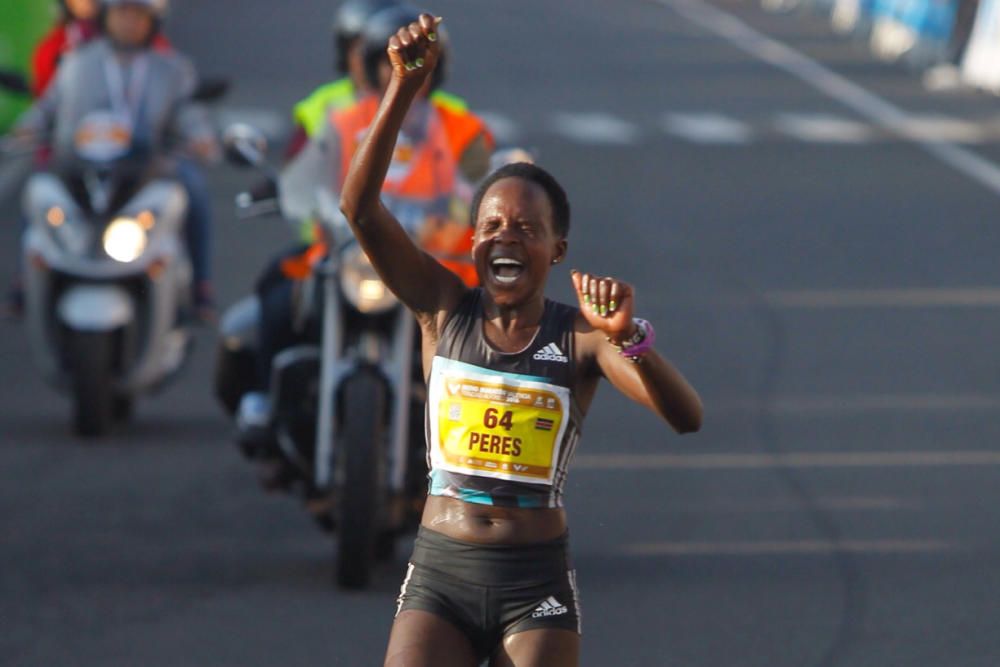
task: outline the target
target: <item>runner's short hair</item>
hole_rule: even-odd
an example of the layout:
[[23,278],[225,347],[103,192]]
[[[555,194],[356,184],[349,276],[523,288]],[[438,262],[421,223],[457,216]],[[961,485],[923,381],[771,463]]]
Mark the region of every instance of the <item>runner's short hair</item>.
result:
[[495,183],[506,178],[519,178],[536,184],[544,190],[550,202],[553,213],[553,219],[555,231],[560,238],[566,238],[568,234],[570,225],[570,205],[565,191],[559,183],[550,173],[533,163],[521,162],[516,162],[504,165],[489,175],[478,187],[472,201],[470,223],[475,226],[482,199],[489,188]]

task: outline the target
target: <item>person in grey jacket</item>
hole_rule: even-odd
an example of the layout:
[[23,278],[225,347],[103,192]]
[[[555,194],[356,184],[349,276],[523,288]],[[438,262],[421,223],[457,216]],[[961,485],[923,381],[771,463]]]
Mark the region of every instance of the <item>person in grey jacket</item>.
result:
[[[189,192],[189,214],[186,237],[195,277],[195,301],[203,318],[212,316],[210,260],[211,217],[208,194],[200,164],[218,161],[220,151],[215,131],[204,109],[192,100],[198,77],[190,60],[171,49],[155,47],[167,0],[103,0],[99,22],[103,36],[72,52],[60,66],[53,84],[19,122],[14,131],[16,138],[48,147],[47,165],[58,166],[76,160],[83,150],[112,152],[107,157],[148,154],[156,156]],[[117,140],[122,155],[112,155],[117,148],[106,141],[94,141],[85,149],[81,147],[81,138],[94,131]]]

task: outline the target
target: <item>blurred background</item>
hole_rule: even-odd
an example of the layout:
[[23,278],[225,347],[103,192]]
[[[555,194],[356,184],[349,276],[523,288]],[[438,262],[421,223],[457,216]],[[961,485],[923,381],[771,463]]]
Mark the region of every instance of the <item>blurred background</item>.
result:
[[[489,122],[501,144],[525,146],[565,184],[574,210],[569,259],[551,278],[550,297],[569,299],[568,268],[620,276],[637,286],[639,314],[656,323],[660,348],[702,393],[707,414],[702,432],[682,438],[605,387],[598,396],[566,490],[582,596],[584,665],[912,665],[989,666],[1000,662],[1000,351],[1000,265],[990,248],[1000,247],[1000,103],[1000,2],[986,0],[698,0],[436,2],[430,9],[446,19],[454,49],[447,86]],[[331,544],[292,503],[263,494],[232,441],[233,426],[211,394],[216,334],[200,328],[191,364],[160,394],[138,404],[133,420],[100,442],[72,436],[67,401],[44,384],[31,362],[23,326],[11,320],[0,324],[0,661],[12,665],[366,665],[380,662],[410,546],[379,568],[370,591],[346,593],[331,585]],[[279,154],[291,128],[291,106],[332,76],[331,1],[174,0],[164,28],[175,46],[194,60],[202,74],[231,79],[231,92],[210,110],[219,127],[240,119],[262,128]],[[251,173],[222,165],[210,171],[217,301],[223,308],[247,293],[266,260],[294,235],[278,218],[237,221],[231,203],[253,180]],[[0,66],[23,68],[35,41],[52,24],[54,2],[7,0],[0,7]],[[19,248],[19,168],[9,161],[0,166],[0,264],[12,275]],[[7,125],[24,106],[23,97],[1,95],[0,122]]]

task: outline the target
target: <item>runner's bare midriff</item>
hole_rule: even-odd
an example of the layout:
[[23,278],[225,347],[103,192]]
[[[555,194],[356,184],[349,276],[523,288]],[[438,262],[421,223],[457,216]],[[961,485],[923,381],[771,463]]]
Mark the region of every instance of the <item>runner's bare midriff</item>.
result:
[[465,502],[457,499],[443,496],[429,496],[420,522],[424,527],[455,539],[482,544],[530,544],[553,540],[563,535],[567,528],[566,514],[562,508],[527,509],[498,507]]

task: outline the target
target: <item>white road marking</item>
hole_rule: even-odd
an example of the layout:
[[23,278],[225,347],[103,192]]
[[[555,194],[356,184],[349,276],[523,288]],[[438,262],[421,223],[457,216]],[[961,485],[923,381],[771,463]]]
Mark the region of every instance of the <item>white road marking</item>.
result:
[[662,126],[665,131],[692,142],[707,144],[745,144],[751,141],[753,133],[747,124],[718,113],[705,112],[703,113],[671,113],[665,114],[662,120]]
[[285,113],[271,109],[263,108],[252,108],[222,107],[215,112],[217,124],[224,128],[235,123],[244,123],[254,126],[263,133],[271,141],[283,138],[290,128],[291,124],[290,117]]
[[782,113],[778,115],[775,121],[775,127],[778,131],[803,141],[809,142],[858,144],[870,141],[874,133],[872,128],[868,125],[829,114]]
[[903,308],[958,307],[992,308],[1000,306],[1000,287],[969,287],[965,288],[904,288],[840,290],[772,290],[764,293],[764,299],[773,307],[791,309],[863,308]]
[[[710,499],[703,502],[672,502],[657,509],[674,514],[707,514],[752,514],[802,512],[803,504],[792,499],[757,500],[750,498],[728,499]],[[847,496],[849,497],[823,497],[814,499],[812,505],[820,509],[840,512],[859,511],[883,511],[890,512],[907,510],[912,511],[923,509],[923,504],[916,500],[890,497]]]
[[727,40],[740,49],[787,73],[858,113],[876,124],[909,140],[940,161],[984,186],[995,194],[1000,195],[1000,167],[966,149],[946,141],[929,140],[906,132],[905,126],[914,119],[910,114],[788,46],[758,32],[734,16],[701,0],[657,0],[663,5],[672,9],[691,22]]
[[981,124],[938,115],[911,116],[907,121],[902,123],[900,129],[903,134],[918,141],[936,142],[980,143],[988,139],[988,133]]
[[1000,395],[959,394],[944,395],[936,394],[877,394],[872,395],[779,397],[769,400],[765,403],[754,399],[719,401],[713,404],[714,410],[721,414],[732,412],[742,413],[759,411],[764,406],[769,412],[785,415],[811,416],[860,414],[864,413],[912,411],[926,412],[987,411],[1000,411]]
[[629,145],[634,144],[640,139],[640,131],[636,126],[608,113],[596,112],[558,112],[553,115],[550,127],[557,133],[577,143],[597,145]]
[[958,550],[960,546],[952,542],[937,540],[896,539],[852,540],[837,541],[804,539],[800,540],[731,541],[667,541],[631,544],[623,548],[623,553],[635,556],[769,556],[792,555],[828,555],[836,553],[848,553],[862,555],[879,555],[929,553],[938,553]]
[[500,112],[492,111],[475,112],[487,125],[499,144],[508,144],[516,142],[520,135],[520,131],[517,124],[509,117]]
[[943,451],[860,452],[843,451],[821,452],[792,452],[780,454],[758,453],[726,453],[680,454],[667,453],[641,454],[618,453],[612,454],[581,454],[574,459],[574,468],[585,470],[653,470],[673,469],[677,470],[774,469],[900,468],[933,467],[1000,466],[1000,451],[945,450]]

